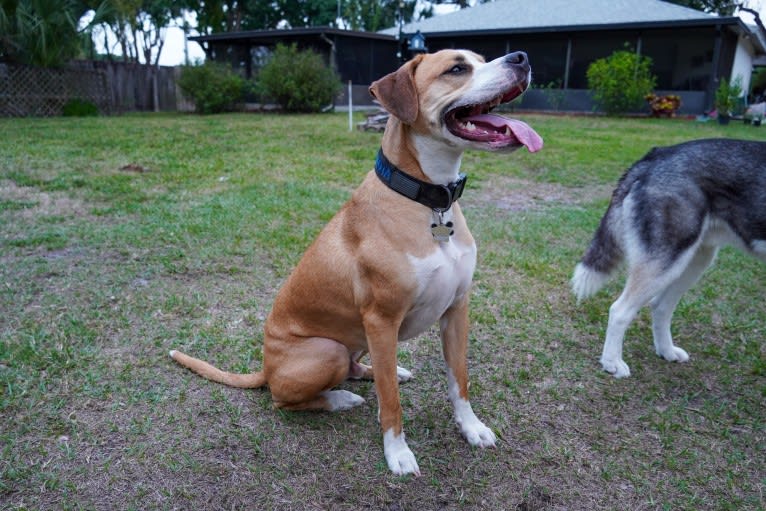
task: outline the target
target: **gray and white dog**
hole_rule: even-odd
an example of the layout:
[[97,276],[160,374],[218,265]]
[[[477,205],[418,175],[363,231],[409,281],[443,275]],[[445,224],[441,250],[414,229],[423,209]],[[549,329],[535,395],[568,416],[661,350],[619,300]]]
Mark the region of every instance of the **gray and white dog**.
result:
[[628,275],[623,292],[610,308],[605,343],[600,361],[604,370],[619,378],[629,376],[631,371],[623,359],[623,341],[626,330],[641,307],[650,303],[654,344],[657,354],[669,361],[686,362],[689,357],[687,352],[673,344],[670,328],[672,315],[681,297],[712,263],[720,246],[732,244],[766,261],[766,142],[725,139],[694,140],[671,147],[655,148],[629,169],[618,182],[609,206],[585,254],[575,269],[571,283],[578,300],[596,293],[624,260],[627,264]]

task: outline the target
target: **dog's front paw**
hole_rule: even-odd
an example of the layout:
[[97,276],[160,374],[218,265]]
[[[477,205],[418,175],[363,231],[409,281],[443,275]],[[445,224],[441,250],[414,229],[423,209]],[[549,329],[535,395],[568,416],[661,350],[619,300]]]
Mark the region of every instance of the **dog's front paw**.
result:
[[684,350],[676,346],[670,346],[670,348],[664,352],[658,352],[657,354],[664,359],[668,361],[675,362],[686,362],[690,359],[688,353]]
[[494,432],[489,428],[475,415],[469,402],[461,399],[457,399],[454,404],[455,408],[455,420],[462,434],[470,445],[485,448],[494,446],[496,439]]
[[496,437],[493,431],[478,419],[470,424],[460,424],[461,433],[470,445],[483,448],[495,447]]
[[414,474],[416,477],[421,475],[416,459],[414,455],[407,445],[403,433],[397,436],[393,434],[393,430],[388,430],[384,435],[384,454],[389,468],[395,475],[401,475]]
[[628,365],[621,359],[609,360],[602,358],[600,361],[604,370],[605,371],[611,374],[616,378],[622,378],[630,376],[630,370]]
[[394,453],[386,454],[386,460],[389,468],[395,475],[403,475],[412,474],[419,477],[421,474],[416,460],[414,455],[410,449],[408,448]]

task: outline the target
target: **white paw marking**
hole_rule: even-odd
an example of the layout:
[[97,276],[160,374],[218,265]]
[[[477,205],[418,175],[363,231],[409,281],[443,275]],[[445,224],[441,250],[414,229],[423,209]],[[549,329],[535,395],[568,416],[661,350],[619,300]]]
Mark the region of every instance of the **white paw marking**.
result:
[[476,417],[469,402],[461,399],[455,402],[455,420],[463,435],[470,445],[485,448],[495,446],[496,438],[495,433]]
[[414,455],[408,446],[402,432],[399,436],[394,435],[393,428],[385,432],[383,439],[384,447],[384,454],[389,468],[394,474],[399,475],[413,474],[420,477],[420,471]]
[[688,353],[684,350],[676,346],[672,346],[669,352],[661,353],[657,354],[668,361],[675,362],[686,362],[690,359]]
[[328,411],[335,411],[348,410],[365,402],[365,400],[360,396],[345,390],[334,390],[332,391],[326,391],[321,393],[327,400],[329,406]]
[[630,370],[628,365],[621,359],[609,360],[602,358],[600,361],[604,370],[605,371],[611,374],[616,378],[622,378],[630,376]]
[[448,396],[453,405],[455,421],[464,437],[470,445],[484,448],[494,446],[496,439],[495,435],[475,414],[469,401],[460,397],[459,386],[455,378],[451,369],[447,367],[448,391]]
[[397,366],[397,375],[399,383],[409,381],[413,377],[412,373],[408,370],[401,367]]

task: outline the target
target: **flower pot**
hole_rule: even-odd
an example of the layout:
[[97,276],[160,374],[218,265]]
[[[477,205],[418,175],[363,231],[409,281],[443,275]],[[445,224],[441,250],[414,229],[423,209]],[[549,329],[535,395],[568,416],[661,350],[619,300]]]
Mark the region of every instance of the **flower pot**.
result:
[[729,115],[725,115],[719,114],[718,117],[718,123],[721,125],[728,125],[730,120],[730,116]]

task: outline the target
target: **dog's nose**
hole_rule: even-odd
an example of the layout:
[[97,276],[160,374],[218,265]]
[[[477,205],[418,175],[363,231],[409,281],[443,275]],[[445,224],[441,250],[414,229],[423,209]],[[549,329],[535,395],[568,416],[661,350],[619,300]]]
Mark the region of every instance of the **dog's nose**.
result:
[[522,51],[516,51],[505,56],[505,62],[510,65],[519,67],[526,71],[530,69],[528,58],[526,53]]

